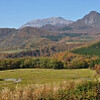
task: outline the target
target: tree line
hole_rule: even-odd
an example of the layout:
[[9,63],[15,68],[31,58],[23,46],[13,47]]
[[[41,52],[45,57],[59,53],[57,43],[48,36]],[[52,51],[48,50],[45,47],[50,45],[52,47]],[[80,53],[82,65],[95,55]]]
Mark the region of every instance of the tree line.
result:
[[19,58],[5,59],[1,59],[0,62],[0,70],[16,69],[25,68],[39,68],[54,69],[74,69],[89,68],[93,68],[96,64],[100,64],[100,58],[96,58],[94,59],[93,57],[93,59],[89,57],[87,57],[71,54],[73,55],[68,55],[63,57],[63,59],[58,56],[55,57],[57,58],[53,57],[29,57]]

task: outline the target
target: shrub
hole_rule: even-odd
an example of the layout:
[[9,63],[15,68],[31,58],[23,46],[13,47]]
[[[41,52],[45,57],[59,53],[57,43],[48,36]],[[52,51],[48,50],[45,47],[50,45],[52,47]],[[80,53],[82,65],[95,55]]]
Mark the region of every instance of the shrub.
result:
[[77,92],[78,96],[82,97],[80,99],[84,100],[82,99],[90,100],[99,100],[100,98],[100,82],[94,81],[86,81],[88,82],[83,82],[83,83],[77,86],[75,91]]
[[100,65],[95,65],[95,69],[97,74],[100,75]]

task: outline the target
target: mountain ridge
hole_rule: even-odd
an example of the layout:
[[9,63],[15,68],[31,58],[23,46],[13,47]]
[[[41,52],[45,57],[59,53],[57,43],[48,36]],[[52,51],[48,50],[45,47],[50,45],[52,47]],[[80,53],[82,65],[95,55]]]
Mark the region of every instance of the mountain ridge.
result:
[[49,17],[51,18],[39,19],[32,20],[21,26],[20,28],[27,27],[27,26],[32,27],[37,27],[38,28],[43,26],[47,24],[52,24],[50,25],[58,26],[67,25],[73,23],[73,21],[72,20],[68,20],[61,17]]

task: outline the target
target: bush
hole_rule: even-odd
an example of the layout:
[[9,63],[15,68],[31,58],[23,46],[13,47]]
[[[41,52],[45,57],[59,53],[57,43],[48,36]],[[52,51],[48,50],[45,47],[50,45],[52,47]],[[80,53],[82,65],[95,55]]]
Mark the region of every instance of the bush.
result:
[[89,100],[99,100],[100,98],[100,82],[94,81],[88,81],[86,82],[81,83],[83,84],[78,85],[75,91],[77,92],[78,96],[80,96],[82,100],[84,99]]
[[97,74],[100,75],[100,65],[95,65],[95,69]]

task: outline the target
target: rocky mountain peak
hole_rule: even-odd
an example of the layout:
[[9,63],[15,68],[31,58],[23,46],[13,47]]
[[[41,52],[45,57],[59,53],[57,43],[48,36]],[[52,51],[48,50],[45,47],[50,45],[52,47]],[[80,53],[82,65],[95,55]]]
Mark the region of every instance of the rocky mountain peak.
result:
[[33,20],[28,22],[22,26],[21,27],[21,28],[29,26],[32,27],[41,27],[45,25],[50,24],[56,26],[68,25],[69,24],[73,22],[74,21],[63,19],[65,18],[59,17],[51,17],[49,18],[43,19],[39,19]]
[[99,14],[97,11],[92,11],[88,14],[94,15]]
[[77,20],[74,24],[73,22],[74,26],[85,26],[98,27],[100,26],[100,13],[99,13],[95,11],[91,11],[90,13],[86,15],[81,19]]
[[86,24],[90,25],[94,23],[98,23],[98,20],[100,20],[100,14],[99,13],[95,11],[91,11],[90,13],[86,15],[83,19],[84,19],[85,23]]

